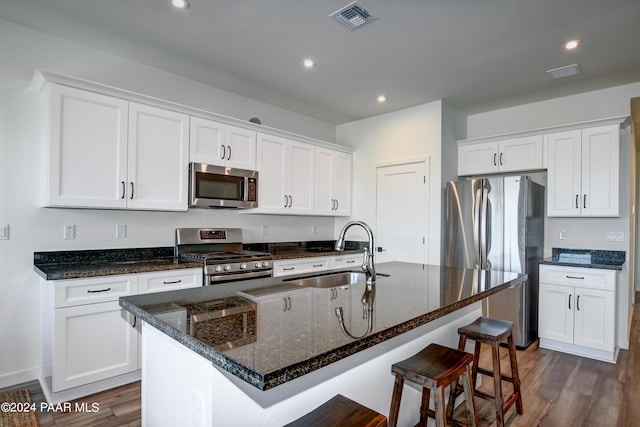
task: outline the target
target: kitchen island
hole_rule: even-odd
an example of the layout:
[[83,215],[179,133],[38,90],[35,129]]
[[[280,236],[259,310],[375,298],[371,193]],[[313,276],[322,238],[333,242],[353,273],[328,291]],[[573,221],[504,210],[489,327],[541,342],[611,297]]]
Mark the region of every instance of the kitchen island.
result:
[[[390,370],[391,364],[415,353],[432,341],[455,347],[457,340],[456,328],[480,316],[480,300],[525,280],[525,275],[392,262],[377,265],[378,275],[373,299],[372,328],[366,336],[355,340],[347,338],[339,326],[334,309],[343,307],[344,326],[352,335],[361,336],[368,330],[361,301],[365,293],[364,281],[328,288],[306,287],[295,284],[295,278],[266,278],[186,290],[120,298],[120,305],[143,321],[142,346],[142,423],[149,426],[176,425],[283,425],[311,410],[339,392],[386,415],[388,411],[393,380]],[[399,424],[410,424],[417,414],[420,393],[412,388],[403,399]]]

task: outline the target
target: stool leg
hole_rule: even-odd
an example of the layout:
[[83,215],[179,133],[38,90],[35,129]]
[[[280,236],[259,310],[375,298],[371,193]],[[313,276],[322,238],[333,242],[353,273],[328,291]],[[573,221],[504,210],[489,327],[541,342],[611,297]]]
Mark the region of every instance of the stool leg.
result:
[[430,389],[426,387],[423,387],[421,407],[420,408],[420,421],[419,425],[427,427],[428,414],[428,410],[430,397]]
[[435,390],[434,401],[435,405],[434,409],[436,421],[436,427],[447,427],[446,420],[447,420],[446,415],[446,407],[444,404],[445,399],[444,398],[444,388],[445,387],[441,386]]
[[478,423],[476,411],[475,407],[474,392],[471,376],[471,370],[470,366],[467,366],[465,372],[462,377],[462,383],[465,396],[465,403],[467,411],[467,418],[468,426],[472,427],[476,427]]
[[498,427],[504,427],[503,399],[502,392],[502,380],[500,364],[499,343],[496,341],[491,344],[492,349],[493,367],[494,390],[496,411],[496,419]]
[[510,361],[513,383],[514,394],[517,396],[516,401],[516,405],[517,413],[521,415],[523,414],[523,405],[522,400],[521,387],[518,370],[517,362],[515,345],[513,340],[512,335],[509,335],[508,340],[509,353],[510,357]]
[[394,387],[392,397],[389,416],[389,427],[397,427],[398,416],[399,410],[403,387],[404,381],[404,376],[396,374],[395,377]]
[[[455,400],[458,394],[458,381],[457,379],[452,382],[450,392],[449,399],[447,407],[447,417],[451,419],[455,404]],[[465,351],[466,341],[466,336],[460,335],[459,339],[458,350],[461,351]]]
[[476,341],[475,343],[474,354],[474,360],[472,370],[472,375],[473,385],[477,384],[477,374],[479,362],[481,346],[480,342]]

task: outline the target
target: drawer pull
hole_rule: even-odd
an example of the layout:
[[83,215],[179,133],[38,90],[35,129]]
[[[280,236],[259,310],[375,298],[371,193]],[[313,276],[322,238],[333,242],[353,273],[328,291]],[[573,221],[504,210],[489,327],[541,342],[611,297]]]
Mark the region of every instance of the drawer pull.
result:
[[109,288],[98,290],[87,290],[87,293],[98,293],[107,292],[111,290],[110,286]]
[[354,260],[348,260],[344,263],[349,264],[357,262]]
[[572,276],[566,275],[566,278],[573,279],[585,280],[584,279],[584,277]]
[[295,270],[295,267],[285,267],[284,266],[283,271],[288,271]]
[[163,284],[168,285],[173,284],[177,284],[182,282],[181,278],[180,280],[172,281],[163,281]]
[[324,265],[322,264],[315,264],[311,267],[316,268],[321,267]]

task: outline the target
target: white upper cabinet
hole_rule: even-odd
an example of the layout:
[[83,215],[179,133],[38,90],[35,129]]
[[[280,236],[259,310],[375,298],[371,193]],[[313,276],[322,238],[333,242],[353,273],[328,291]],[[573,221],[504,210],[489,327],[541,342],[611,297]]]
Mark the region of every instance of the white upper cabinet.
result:
[[258,165],[259,177],[258,190],[259,194],[258,199],[259,207],[257,212],[268,213],[301,214],[313,214],[314,170],[314,146],[278,136],[258,133]]
[[616,124],[548,134],[547,215],[553,217],[574,217],[578,216],[607,217],[619,216],[619,202],[620,126]]
[[256,132],[252,130],[217,122],[199,117],[192,117],[190,128],[190,161],[207,164],[249,170],[256,170]]
[[123,190],[123,182],[127,181],[127,154],[128,102],[120,99],[68,87],[53,84],[48,87],[45,111],[46,119],[43,149],[43,186],[41,194],[41,204],[45,206],[64,207],[81,207],[122,208],[126,207],[126,199],[122,198]]
[[317,147],[315,154],[315,214],[320,215],[351,216],[351,201],[352,155],[348,153]]
[[164,210],[186,210],[188,194],[188,129],[189,117],[183,114],[137,103],[130,103],[129,116],[127,207],[135,209]]
[[44,149],[44,161],[42,205],[56,207],[103,208],[125,208],[159,210],[187,210],[188,146],[188,115],[126,101],[118,98],[50,83],[48,93],[48,119]]
[[532,170],[538,170],[543,168],[543,135],[538,135],[481,142],[462,142],[458,144],[458,176]]

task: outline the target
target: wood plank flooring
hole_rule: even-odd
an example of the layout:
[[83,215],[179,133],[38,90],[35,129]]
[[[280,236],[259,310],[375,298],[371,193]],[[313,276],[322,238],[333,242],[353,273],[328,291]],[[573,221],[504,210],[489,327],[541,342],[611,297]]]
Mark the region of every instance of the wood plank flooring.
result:
[[[608,427],[640,427],[640,303],[635,306],[631,332],[630,350],[621,352],[616,365],[538,348],[534,344],[524,351],[518,351],[518,361],[524,401],[524,416],[516,415],[515,404],[506,415],[507,427],[530,427],[534,426],[551,427],[563,426]],[[83,398],[78,402],[98,403],[100,409],[98,413],[56,412],[40,413],[41,427],[61,426],[70,427],[80,426],[105,427],[140,426],[140,382],[131,384]],[[480,427],[495,426],[495,414],[492,402],[476,399]],[[39,384],[35,382],[14,386],[9,389],[28,387],[31,391],[34,401],[38,403],[44,400]],[[506,348],[501,348],[502,372],[508,372],[508,354]],[[490,366],[490,348],[485,348],[482,353],[481,366]],[[492,383],[490,378],[484,380],[482,388],[492,393]],[[504,384],[505,393],[511,390],[511,384]]]

